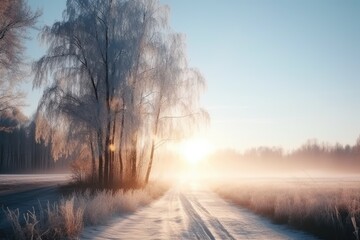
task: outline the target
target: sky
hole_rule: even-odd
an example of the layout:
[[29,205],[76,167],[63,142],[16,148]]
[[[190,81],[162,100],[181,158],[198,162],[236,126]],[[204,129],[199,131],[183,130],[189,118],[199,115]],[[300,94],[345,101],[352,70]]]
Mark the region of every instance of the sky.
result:
[[[354,0],[290,0],[160,0],[171,8],[170,24],[174,31],[185,34],[188,56],[191,66],[198,68],[207,80],[207,89],[202,98],[202,105],[210,113],[211,123],[203,134],[214,148],[233,148],[242,151],[251,147],[264,146],[278,146],[290,151],[311,139],[317,138],[320,142],[354,144],[360,133],[360,1]],[[60,20],[67,1],[28,0],[32,9],[43,8],[43,14],[38,25],[51,24],[56,20]],[[45,52],[45,47],[38,44],[37,32],[32,31],[33,40],[27,42],[27,54],[30,61],[38,58]],[[35,111],[41,90],[33,91],[30,83],[23,87],[28,92],[28,106],[23,110],[29,116]]]

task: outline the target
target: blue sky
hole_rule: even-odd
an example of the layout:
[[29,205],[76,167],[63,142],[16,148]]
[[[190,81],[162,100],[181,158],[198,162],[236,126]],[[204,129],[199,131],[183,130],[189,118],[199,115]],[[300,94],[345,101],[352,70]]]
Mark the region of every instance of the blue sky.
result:
[[[171,8],[171,25],[173,29],[186,35],[188,55],[192,66],[198,67],[207,80],[208,88],[201,101],[211,116],[211,125],[207,132],[206,136],[213,145],[220,148],[229,147],[241,150],[260,145],[281,146],[290,150],[305,142],[309,137],[332,143],[338,142],[352,145],[360,134],[360,1],[308,0],[223,0],[161,0]],[[43,7],[44,14],[40,20],[39,25],[53,23],[55,19],[60,19],[66,1],[29,0],[30,7]],[[36,38],[28,44],[28,55],[30,59],[39,57],[44,49],[38,47]],[[35,110],[40,92],[29,94],[29,107],[25,109],[28,115]]]

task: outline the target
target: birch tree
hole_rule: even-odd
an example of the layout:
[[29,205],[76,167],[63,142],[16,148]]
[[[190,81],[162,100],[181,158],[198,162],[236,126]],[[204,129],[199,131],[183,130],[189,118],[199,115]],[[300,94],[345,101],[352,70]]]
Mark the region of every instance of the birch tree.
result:
[[34,64],[35,75],[34,86],[46,86],[38,111],[37,132],[38,139],[52,140],[61,139],[55,146],[54,154],[69,154],[80,148],[91,153],[92,173],[97,169],[97,182],[100,186],[107,187],[126,184],[135,187],[150,177],[148,172],[144,178],[143,167],[149,165],[145,171],[150,172],[155,148],[155,136],[167,131],[174,132],[179,124],[174,121],[164,121],[172,118],[184,119],[194,115],[198,94],[197,88],[203,80],[200,74],[187,66],[183,39],[172,33],[168,25],[168,8],[160,4],[158,0],[121,0],[117,1],[105,0],[68,0],[63,20],[43,29],[42,39],[49,46],[46,54]]
[[[111,121],[114,116],[111,107],[115,89],[121,85],[132,66],[132,59],[135,55],[134,46],[137,42],[136,21],[139,16],[131,2],[123,1],[99,1],[91,0],[87,1],[68,1],[63,21],[55,23],[52,27],[44,27],[42,39],[50,45],[47,54],[38,61],[34,66],[36,73],[34,81],[36,87],[46,82],[49,73],[53,74],[54,79],[44,96],[41,107],[44,112],[51,113],[52,122],[58,127],[58,119],[71,126],[82,126],[86,128],[89,136],[96,135],[96,152],[98,156],[98,175],[100,184],[107,184],[109,168]],[[40,136],[47,134],[40,132]]]

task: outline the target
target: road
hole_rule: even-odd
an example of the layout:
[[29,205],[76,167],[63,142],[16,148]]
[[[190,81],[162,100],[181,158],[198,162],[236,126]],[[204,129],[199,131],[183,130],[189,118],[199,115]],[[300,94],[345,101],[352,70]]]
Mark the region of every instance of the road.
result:
[[[59,200],[61,194],[58,189],[58,185],[67,183],[70,179],[70,174],[21,174],[17,175],[0,175],[0,239],[6,239],[6,237],[10,232],[11,227],[9,222],[7,221],[4,210],[8,209],[14,210],[18,208],[21,215],[26,212],[34,208],[37,212],[40,203],[42,206],[46,206],[47,202],[52,203]],[[21,222],[24,217],[20,217]]]
[[162,198],[132,214],[116,217],[111,220],[103,226],[94,226],[86,227],[81,235],[81,239],[268,239],[266,240],[274,239],[278,240],[285,239],[317,239],[302,232],[296,231],[281,225],[272,224],[271,222],[248,211],[225,201],[209,190],[196,184],[190,185],[188,184],[171,188]]

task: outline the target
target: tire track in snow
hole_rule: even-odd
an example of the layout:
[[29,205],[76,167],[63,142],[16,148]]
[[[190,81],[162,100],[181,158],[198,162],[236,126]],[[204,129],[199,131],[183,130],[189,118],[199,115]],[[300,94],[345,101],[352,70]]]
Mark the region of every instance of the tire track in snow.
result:
[[166,219],[166,228],[168,235],[175,239],[181,238],[181,236],[179,236],[179,232],[178,229],[180,228],[184,228],[183,223],[183,219],[181,215],[182,210],[180,204],[178,200],[178,193],[175,189],[168,191],[168,207]]
[[195,235],[197,239],[209,239],[214,240],[215,238],[211,232],[206,225],[204,221],[201,217],[193,207],[189,200],[181,193],[180,193],[179,197],[182,204],[183,204],[185,212],[186,212],[190,220],[189,224],[190,229],[189,230]]
[[202,205],[200,203],[197,198],[196,198],[192,196],[190,199],[191,202],[195,204],[192,204],[197,207],[197,208],[202,214],[202,218],[207,220],[207,221],[212,227],[214,229],[221,239],[228,239],[235,240],[235,239],[227,230],[219,220],[219,219],[215,217]]

